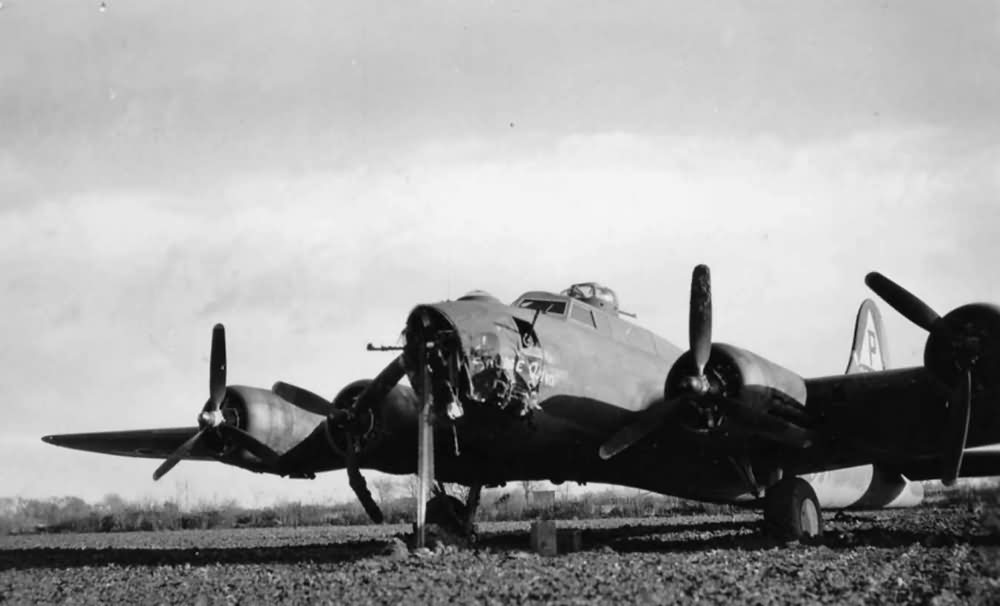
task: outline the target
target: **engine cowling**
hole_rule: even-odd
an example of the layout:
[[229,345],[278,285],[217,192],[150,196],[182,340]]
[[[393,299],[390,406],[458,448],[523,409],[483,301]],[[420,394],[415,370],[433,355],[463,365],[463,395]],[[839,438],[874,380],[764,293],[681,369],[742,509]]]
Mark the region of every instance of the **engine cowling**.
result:
[[690,394],[688,405],[680,413],[681,423],[689,429],[698,432],[727,432],[733,416],[762,433],[785,440],[789,424],[797,426],[804,421],[804,409],[806,402],[806,385],[801,376],[754,353],[731,345],[717,343],[713,345],[703,376],[708,385],[703,393],[692,394],[690,390],[691,378],[695,368],[692,353],[687,351],[675,363],[669,372],[664,385],[665,399],[682,398]]
[[[382,444],[398,435],[411,437],[416,434],[419,404],[416,394],[408,385],[395,385],[378,405],[361,412],[357,424],[359,431],[362,456],[377,449]],[[361,379],[348,384],[336,395],[332,402],[335,409],[347,410],[373,380]],[[347,434],[332,423],[327,423],[326,428],[327,439],[332,449],[340,456],[344,456],[347,446]]]
[[[229,386],[222,412],[229,422],[234,424],[260,442],[268,446],[278,454],[283,455],[309,437],[324,420],[323,416],[311,413],[291,405],[271,391],[247,386]],[[219,451],[220,455],[239,465],[253,469],[260,465],[260,461],[255,455],[229,442],[220,436],[215,436],[207,445]]]
[[992,304],[976,303],[962,306],[951,311],[938,321],[927,340],[924,353],[924,365],[948,386],[954,385],[965,368],[972,368],[976,390],[996,389],[996,377],[1000,376],[1000,308]]

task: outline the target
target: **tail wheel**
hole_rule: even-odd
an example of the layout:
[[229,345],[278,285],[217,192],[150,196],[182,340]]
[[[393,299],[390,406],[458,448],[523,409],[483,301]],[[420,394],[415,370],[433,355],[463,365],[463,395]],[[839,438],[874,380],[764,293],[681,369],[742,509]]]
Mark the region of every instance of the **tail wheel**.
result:
[[809,483],[797,477],[783,479],[777,484],[767,489],[764,507],[764,520],[767,533],[781,540],[796,540],[806,537],[816,537],[822,535],[823,525],[821,510],[815,492]]

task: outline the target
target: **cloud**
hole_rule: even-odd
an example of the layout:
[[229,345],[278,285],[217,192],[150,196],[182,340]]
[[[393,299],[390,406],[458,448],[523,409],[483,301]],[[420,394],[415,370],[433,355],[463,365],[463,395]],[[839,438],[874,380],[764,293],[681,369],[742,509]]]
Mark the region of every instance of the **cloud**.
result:
[[262,2],[219,2],[210,9],[154,1],[142,6],[121,3],[106,14],[52,0],[34,0],[4,13],[5,34],[0,40],[0,74],[6,84],[0,107],[5,126],[0,146],[19,159],[42,192],[74,192],[83,188],[203,191],[219,178],[284,169],[300,175],[393,163],[400,153],[423,149],[430,141],[467,137],[523,147],[532,139],[622,131],[665,136],[768,137],[807,142],[841,138],[848,132],[937,127],[995,141],[1000,131],[993,109],[1000,99],[996,5],[974,2],[963,11],[943,10],[934,3],[768,6],[747,10],[738,3],[710,6],[699,3],[678,6],[598,4],[582,12],[570,2],[529,6],[474,1],[445,9],[421,2],[411,6],[301,4],[292,9]]

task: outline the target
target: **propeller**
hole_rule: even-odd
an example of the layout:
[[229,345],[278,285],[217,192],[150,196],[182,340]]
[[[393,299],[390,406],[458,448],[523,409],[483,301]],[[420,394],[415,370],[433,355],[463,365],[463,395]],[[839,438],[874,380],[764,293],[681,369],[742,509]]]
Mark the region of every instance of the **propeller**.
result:
[[913,323],[929,332],[933,331],[940,318],[937,313],[917,297],[888,278],[877,272],[871,272],[865,276],[865,283],[889,305]]
[[225,330],[223,324],[219,323],[214,326],[210,354],[210,400],[213,411],[218,411],[221,407],[226,391],[227,365]]
[[[970,346],[974,348],[978,343],[967,340],[956,340],[954,331],[936,312],[920,299],[888,278],[877,272],[870,272],[865,278],[865,283],[889,305],[913,323],[931,333],[928,343],[935,339],[944,339],[959,347],[954,363],[959,371],[956,384],[952,389],[944,431],[944,445],[941,455],[942,469],[941,482],[949,486],[955,482],[960,472],[969,429],[971,415],[972,369],[977,353],[969,350]],[[930,358],[925,351],[925,366]]]
[[221,410],[226,396],[226,369],[227,363],[224,325],[217,323],[213,329],[210,358],[210,367],[209,398],[198,418],[199,430],[174,451],[153,473],[153,481],[159,480],[182,460],[188,457],[194,449],[208,432],[214,430],[236,445],[254,454],[270,467],[277,466],[279,456],[275,451],[238,427],[227,422]]
[[344,433],[346,446],[344,456],[350,485],[370,518],[377,524],[383,523],[383,515],[375,501],[360,470],[358,456],[361,450],[365,429],[363,421],[366,413],[371,412],[377,404],[389,394],[405,373],[401,354],[382,370],[347,406],[340,408],[330,401],[306,389],[280,381],[274,384],[272,391],[293,405],[312,413],[325,416],[328,430]]
[[637,414],[635,421],[617,432],[599,448],[599,456],[605,460],[612,458],[660,428],[668,418],[672,416],[685,399],[691,394],[704,395],[709,391],[710,385],[704,373],[711,354],[712,338],[712,316],[710,271],[706,265],[699,265],[694,268],[692,275],[689,321],[689,345],[696,374],[686,377],[682,383],[686,392],[677,397],[660,400]]
[[201,429],[187,440],[177,449],[154,471],[153,478],[154,481],[158,480],[167,473],[183,459],[188,456],[196,444],[204,434],[205,429]]
[[689,343],[699,378],[704,380],[704,369],[708,362],[711,352],[712,322],[711,289],[710,271],[706,265],[697,265],[693,271],[692,278],[689,323]]
[[949,403],[949,412],[945,428],[945,435],[950,438],[946,441],[945,448],[942,458],[943,473],[942,482],[950,487],[955,482],[960,472],[966,444],[971,416],[971,370],[967,370],[962,375]]
[[281,398],[306,411],[318,415],[327,416],[334,410],[332,402],[308,390],[286,383],[280,381],[273,384],[272,391]]
[[360,441],[356,436],[351,436],[348,441],[348,447],[345,454],[345,462],[350,486],[355,493],[368,516],[376,524],[382,524],[384,517],[375,501],[359,468],[357,457],[360,446]]
[[605,460],[612,458],[628,448],[662,426],[663,422],[675,411],[682,401],[677,398],[671,398],[658,401],[649,407],[639,412],[634,422],[616,433],[599,448],[599,456]]

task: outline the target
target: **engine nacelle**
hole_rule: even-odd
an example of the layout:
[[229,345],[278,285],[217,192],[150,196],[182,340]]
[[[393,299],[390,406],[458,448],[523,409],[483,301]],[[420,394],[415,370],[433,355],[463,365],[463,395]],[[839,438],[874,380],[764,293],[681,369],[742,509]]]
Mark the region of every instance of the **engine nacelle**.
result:
[[[713,344],[705,373],[708,384],[708,392],[692,398],[692,406],[683,411],[681,420],[690,429],[698,431],[710,431],[721,427],[726,421],[727,412],[738,412],[764,420],[771,416],[775,417],[775,430],[780,430],[781,420],[793,423],[803,419],[807,393],[804,380],[796,373],[751,352],[726,344]],[[691,394],[690,379],[697,372],[690,351],[682,355],[669,371],[665,384],[665,398],[670,399]]]
[[[419,400],[413,389],[405,385],[396,385],[372,410],[362,411],[358,424],[361,428],[361,454],[368,453],[376,449],[387,440],[400,435],[411,438],[416,435],[419,410]],[[336,396],[333,401],[334,408],[347,410],[373,380],[361,379],[348,384]],[[331,447],[338,455],[343,456],[347,448],[347,434],[331,424],[327,424],[326,429],[327,438]]]
[[931,332],[925,346],[924,365],[948,385],[954,385],[962,369],[971,364],[976,374],[984,378],[1000,376],[1000,308],[992,304],[976,303],[959,307],[945,315]]
[[[282,456],[306,440],[324,420],[323,416],[314,414],[290,404],[269,390],[243,386],[229,386],[222,410],[227,420]],[[215,445],[222,454],[236,464],[254,469],[261,462],[256,456],[227,442],[220,437]]]

